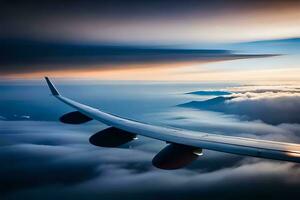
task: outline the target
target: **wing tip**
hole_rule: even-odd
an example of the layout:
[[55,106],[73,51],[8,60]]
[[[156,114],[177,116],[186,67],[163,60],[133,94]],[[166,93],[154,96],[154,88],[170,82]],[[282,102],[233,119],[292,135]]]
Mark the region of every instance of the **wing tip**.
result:
[[50,80],[46,75],[45,78],[45,79],[50,90],[52,94],[52,95],[56,96],[60,95],[58,91]]

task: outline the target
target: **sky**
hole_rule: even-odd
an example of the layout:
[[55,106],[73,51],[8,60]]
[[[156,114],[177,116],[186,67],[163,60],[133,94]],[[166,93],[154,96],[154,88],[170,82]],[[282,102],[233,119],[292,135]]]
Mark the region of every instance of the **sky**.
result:
[[118,0],[90,2],[78,1],[71,1],[2,1],[1,16],[2,36],[16,37],[31,37],[82,42],[105,43],[110,42],[121,43],[137,43],[172,44],[209,42],[240,41],[286,38],[299,36],[299,14],[298,10],[300,5],[299,1],[255,1],[223,1],[219,0],[205,1],[190,0],[183,2],[179,1],[175,2],[170,0],[162,1],[122,1]]
[[[121,80],[156,81],[225,81],[229,79],[233,81],[242,82],[248,79],[251,83],[262,82],[277,82],[294,83],[300,80],[294,76],[298,71],[299,59],[289,55],[299,54],[300,14],[300,1],[223,1],[219,0],[205,1],[188,0],[183,2],[166,1],[118,1],[120,0],[91,2],[83,1],[7,1],[3,0],[0,7],[0,39],[1,65],[0,76],[4,79],[39,79],[45,75],[56,77],[72,79]],[[254,73],[258,70],[260,75],[255,79]]]

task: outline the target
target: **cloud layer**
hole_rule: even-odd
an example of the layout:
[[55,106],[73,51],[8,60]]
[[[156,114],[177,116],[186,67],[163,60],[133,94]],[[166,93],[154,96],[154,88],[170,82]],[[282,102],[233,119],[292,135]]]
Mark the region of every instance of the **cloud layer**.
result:
[[[143,142],[132,144],[133,149],[110,149],[100,148],[91,146],[87,141],[89,134],[77,128],[52,122],[8,121],[1,121],[1,128],[0,132],[2,140],[0,157],[2,163],[0,167],[1,180],[0,189],[2,199],[37,198],[51,199],[55,198],[78,199],[82,198],[89,199],[117,199],[121,197],[127,199],[137,198],[154,199],[162,199],[166,198],[179,199],[185,198],[198,199],[200,194],[203,198],[218,199],[221,194],[223,198],[239,199],[242,195],[246,199],[251,199],[255,197],[286,198],[300,194],[296,189],[299,184],[300,172],[296,166],[290,163],[272,162],[256,159],[246,159],[242,157],[207,151],[205,155],[188,168],[174,171],[165,171],[154,168],[151,164],[151,159],[154,155],[163,145],[156,141],[142,138]],[[153,146],[148,149],[146,145]],[[237,192],[236,186],[240,188]],[[23,131],[19,132],[22,126]],[[35,127],[34,132],[30,131]],[[251,187],[254,183],[255,188]]]
[[248,92],[245,88],[240,88],[240,90],[234,89],[235,93],[231,95],[221,96],[206,100],[202,101],[195,101],[186,103],[181,105],[182,106],[214,111],[220,112],[228,114],[233,114],[238,115],[241,119],[248,120],[260,120],[269,124],[294,123],[300,123],[300,93],[298,88],[268,89],[269,88],[263,89],[259,88],[259,89],[248,88]]
[[[160,170],[152,166],[151,159],[167,144],[163,142],[142,137],[120,148],[103,148],[92,146],[87,139],[93,134],[107,127],[94,121],[84,125],[69,125],[48,121],[34,121],[30,118],[25,121],[20,121],[12,120],[0,121],[0,158],[1,162],[0,169],[1,182],[0,187],[0,197],[5,200],[18,199],[89,199],[142,199],[201,199],[254,199],[261,198],[272,199],[295,198],[299,197],[300,174],[299,165],[292,163],[252,158],[204,150],[204,155],[187,167],[179,170],[171,171]],[[236,114],[220,113],[194,109],[173,107],[164,112],[157,112],[142,117],[145,122],[148,117],[159,124],[177,126],[177,127],[220,134],[259,138],[293,142],[300,142],[300,124],[282,123],[275,125],[258,120],[248,120]],[[255,106],[267,98],[282,103],[286,102],[277,101],[278,95],[283,98],[297,97],[297,93],[289,91],[272,92],[268,91],[252,92],[257,89],[236,88],[228,97],[233,97],[220,103],[225,105],[229,101],[237,106],[245,106],[240,102],[255,101],[247,106]],[[297,91],[297,87],[290,90]],[[183,94],[188,96],[192,94]]]

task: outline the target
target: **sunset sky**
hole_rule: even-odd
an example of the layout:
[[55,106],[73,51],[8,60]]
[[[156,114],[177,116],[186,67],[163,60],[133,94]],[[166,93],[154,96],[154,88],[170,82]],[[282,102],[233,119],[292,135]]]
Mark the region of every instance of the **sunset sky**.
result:
[[[2,1],[0,11],[0,39],[1,47],[0,76],[5,79],[38,79],[46,75],[63,78],[73,78],[105,80],[190,81],[227,81],[274,82],[296,82],[300,81],[295,75],[299,70],[300,59],[291,55],[299,54],[300,18],[300,1],[223,1],[219,0],[205,1],[192,0],[175,2],[170,0],[164,1],[123,1],[114,0],[110,1],[87,2],[83,1],[41,1]],[[203,52],[191,52],[191,49],[195,51],[208,49],[227,52]]]

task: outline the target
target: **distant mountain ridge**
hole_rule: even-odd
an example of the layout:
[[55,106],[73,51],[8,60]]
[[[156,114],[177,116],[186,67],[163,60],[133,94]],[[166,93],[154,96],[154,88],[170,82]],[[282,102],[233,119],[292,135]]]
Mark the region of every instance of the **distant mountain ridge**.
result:
[[223,104],[226,100],[230,100],[234,98],[235,97],[227,97],[219,96],[214,98],[202,101],[193,101],[182,104],[180,104],[177,106],[183,107],[187,107],[199,109],[210,110],[215,110],[215,106],[218,106]]
[[217,96],[224,95],[228,95],[232,94],[231,92],[223,91],[212,91],[206,90],[208,91],[197,91],[185,93],[188,94],[200,95],[203,96],[201,95],[206,96]]

